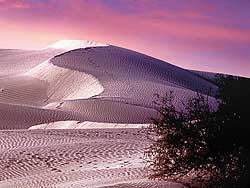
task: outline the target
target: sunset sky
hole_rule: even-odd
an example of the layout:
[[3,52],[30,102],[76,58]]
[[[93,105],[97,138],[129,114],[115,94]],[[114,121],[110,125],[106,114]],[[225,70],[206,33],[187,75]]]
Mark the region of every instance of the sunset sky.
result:
[[207,71],[220,72],[250,77],[250,0],[0,0],[0,48],[21,48],[36,49],[45,47],[50,44],[63,39],[73,39],[92,40],[111,44],[135,50],[185,68]]

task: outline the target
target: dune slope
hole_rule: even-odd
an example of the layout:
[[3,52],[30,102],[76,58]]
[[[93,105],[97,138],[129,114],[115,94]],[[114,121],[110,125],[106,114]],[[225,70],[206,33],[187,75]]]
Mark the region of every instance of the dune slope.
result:
[[[44,49],[32,51],[14,50],[0,50],[1,70],[10,70],[0,72],[0,107],[2,115],[0,117],[1,129],[31,128],[78,128],[89,127],[90,123],[94,127],[100,127],[100,125],[111,127],[115,125],[136,127],[150,123],[150,118],[157,116],[154,104],[154,94],[164,95],[167,91],[174,91],[176,98],[175,103],[178,107],[178,101],[185,100],[199,92],[213,96],[217,90],[217,86],[208,79],[192,71],[186,70],[162,61],[137,52],[114,46],[88,41],[70,41],[64,40],[56,43]],[[213,97],[210,97],[211,103],[215,103]],[[15,123],[20,122],[17,126]],[[25,63],[22,59],[26,59]]]

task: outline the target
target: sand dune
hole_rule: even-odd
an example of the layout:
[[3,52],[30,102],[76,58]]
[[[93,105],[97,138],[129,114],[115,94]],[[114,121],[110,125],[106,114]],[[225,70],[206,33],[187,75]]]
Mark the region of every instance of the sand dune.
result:
[[216,81],[216,73],[208,72],[200,71],[192,70],[190,71],[196,74],[209,81],[213,83],[217,82]]
[[47,96],[48,97],[46,102],[53,101],[65,100],[74,99],[81,99],[88,98],[101,93],[104,89],[97,79],[91,75],[86,73],[59,67],[51,64],[46,61],[27,72],[24,75],[37,79],[41,80],[47,83],[48,87],[46,88]]
[[153,102],[155,99],[154,94],[164,95],[167,91],[174,91],[176,107],[181,108],[180,101],[184,101],[198,92],[205,94],[209,93],[209,100],[213,108],[217,105],[213,97],[218,88],[214,83],[214,74],[187,70],[175,66],[159,60],[127,49],[90,41],[71,41],[63,40],[40,50],[0,50],[0,188],[56,188],[80,187],[89,188],[178,188],[185,187],[179,184],[163,181],[155,181],[147,179],[148,173],[143,158],[143,152],[149,145],[144,127],[149,125],[152,118],[158,115]]
[[1,103],[22,104],[31,105],[35,105],[39,106],[42,105],[47,98],[47,94],[46,89],[47,91],[47,86],[46,82],[36,78],[33,78],[29,76],[19,75],[21,76],[16,76],[5,78],[0,78],[0,101]]
[[144,123],[148,122],[150,117],[152,117],[156,116],[156,112],[154,109],[122,102],[109,100],[110,99],[95,98],[90,99],[80,100],[65,101],[61,103],[60,108],[64,111],[73,111],[78,113],[82,115],[82,117],[85,117],[87,121],[97,122],[110,123]]
[[[137,127],[138,125],[151,123],[149,119],[157,115],[153,105],[154,97],[156,93],[163,95],[168,91],[173,91],[176,96],[176,106],[179,101],[195,95],[197,91],[206,94],[214,95],[217,89],[216,85],[208,78],[195,72],[183,69],[151,57],[129,50],[105,44],[88,41],[70,41],[64,40],[51,45],[45,49],[33,51],[21,50],[0,50],[1,70],[10,70],[0,72],[0,108],[6,115],[0,117],[1,127],[6,129],[37,127],[60,128],[60,123],[63,128],[79,128],[84,127],[91,122],[96,126],[105,125],[110,127],[114,125]],[[12,113],[15,114],[15,110],[20,110],[24,113],[16,112],[20,115],[9,122],[6,119],[12,117]],[[14,105],[3,110],[4,103]],[[47,118],[46,111],[52,112]],[[77,116],[67,115],[75,113],[79,114]],[[20,122],[19,125],[14,125],[14,122]],[[67,114],[66,118],[62,117],[64,113]],[[212,97],[210,101],[215,101]]]
[[26,129],[34,125],[53,122],[57,121],[78,120],[82,120],[80,116],[75,112],[71,112],[55,110],[44,109],[36,107],[19,105],[8,104],[4,103],[0,103],[0,115],[1,113],[0,120],[0,130],[5,129]]
[[1,77],[12,76],[16,76],[20,74],[24,73],[34,67],[47,60],[54,57],[54,56],[64,52],[66,51],[62,49],[56,49],[50,48],[52,49],[34,50],[22,50],[4,49],[0,49],[0,79]]
[[175,66],[151,57],[129,50],[113,46],[108,46],[106,47],[96,47],[84,49],[78,49],[67,52],[52,58],[50,62],[55,65],[62,67],[89,73],[94,76],[98,79],[99,78],[105,81],[112,80],[119,81],[123,81],[124,78],[130,79],[132,81],[137,80],[141,80],[154,82],[172,86],[181,87],[195,91],[199,91],[204,93],[209,91],[211,89],[212,91],[216,90],[216,86],[206,80],[201,78],[189,71]]

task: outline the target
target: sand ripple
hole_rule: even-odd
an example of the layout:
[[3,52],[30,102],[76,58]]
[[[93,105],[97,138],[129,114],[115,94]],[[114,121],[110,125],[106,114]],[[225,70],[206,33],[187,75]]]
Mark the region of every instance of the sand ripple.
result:
[[25,187],[29,188],[46,187],[127,187],[151,187],[159,187],[162,185],[171,185],[171,183],[162,182],[156,183],[146,180],[147,172],[144,168],[143,153],[144,148],[148,147],[149,143],[143,129],[97,129],[95,130],[50,130],[4,131],[0,131],[0,187],[9,188]]

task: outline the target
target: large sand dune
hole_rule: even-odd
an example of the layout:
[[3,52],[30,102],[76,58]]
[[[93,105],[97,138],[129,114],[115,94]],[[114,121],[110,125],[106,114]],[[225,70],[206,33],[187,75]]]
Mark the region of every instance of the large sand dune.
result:
[[[176,102],[183,100],[193,95],[197,92],[208,93],[213,96],[217,89],[212,80],[195,72],[183,69],[151,57],[133,51],[118,47],[89,41],[60,41],[44,49],[40,50],[0,50],[0,107],[2,115],[0,117],[1,129],[17,129],[28,128],[32,126],[43,128],[60,128],[60,124],[64,128],[71,124],[72,128],[76,128],[86,127],[86,123],[91,122],[93,127],[103,125],[110,127],[114,125],[137,127],[138,125],[151,123],[149,119],[157,115],[153,105],[154,97],[156,93],[163,95],[168,91],[173,91],[176,96]],[[75,121],[76,123],[68,123],[68,121]],[[41,126],[46,124],[50,126]],[[17,126],[15,123],[20,122]],[[4,108],[7,104],[8,108]]]
[[175,103],[177,107],[181,107],[179,102],[193,96],[198,92],[210,95],[209,99],[212,106],[216,105],[214,97],[218,87],[214,84],[214,74],[186,70],[162,61],[130,50],[105,44],[88,41],[60,41],[40,50],[0,50],[0,188],[81,188],[182,188],[180,184],[163,181],[154,181],[147,178],[149,172],[145,167],[143,156],[144,149],[148,147],[150,143],[144,130],[139,128],[146,126],[150,123],[150,119],[158,115],[154,105],[154,94],[164,95],[167,91],[173,91],[175,96]]

